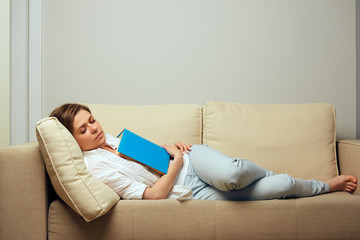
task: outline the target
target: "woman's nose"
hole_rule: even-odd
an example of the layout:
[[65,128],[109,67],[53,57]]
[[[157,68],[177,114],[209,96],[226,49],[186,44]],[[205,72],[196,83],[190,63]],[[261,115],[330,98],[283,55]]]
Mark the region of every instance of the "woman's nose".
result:
[[98,129],[97,126],[90,124],[90,127],[91,133],[96,133]]

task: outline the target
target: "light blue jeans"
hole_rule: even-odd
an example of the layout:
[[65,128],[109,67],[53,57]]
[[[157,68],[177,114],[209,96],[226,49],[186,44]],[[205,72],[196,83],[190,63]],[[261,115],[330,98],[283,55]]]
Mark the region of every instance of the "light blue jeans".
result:
[[328,192],[330,188],[328,184],[315,180],[306,180],[295,178],[287,174],[276,174],[257,165],[248,160],[229,157],[220,152],[205,145],[193,145],[189,155],[190,160],[189,167],[185,180],[184,185],[192,188],[194,199],[223,200],[262,200],[277,199],[297,197],[308,197]]

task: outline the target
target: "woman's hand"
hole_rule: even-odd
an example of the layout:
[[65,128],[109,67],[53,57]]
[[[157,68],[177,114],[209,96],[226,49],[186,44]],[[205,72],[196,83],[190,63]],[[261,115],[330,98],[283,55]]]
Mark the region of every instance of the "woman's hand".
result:
[[179,148],[175,146],[171,146],[164,144],[160,145],[169,153],[172,158],[176,158],[174,157],[182,155],[182,153],[179,149]]
[[192,144],[187,144],[180,142],[176,142],[175,145],[181,152],[182,154],[187,153],[190,151],[191,151]]

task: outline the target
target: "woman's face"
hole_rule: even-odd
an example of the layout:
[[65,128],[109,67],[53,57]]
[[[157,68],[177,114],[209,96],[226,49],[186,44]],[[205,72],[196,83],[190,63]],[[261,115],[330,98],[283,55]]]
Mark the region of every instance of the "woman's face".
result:
[[75,116],[73,124],[73,135],[75,139],[79,145],[82,151],[93,150],[101,147],[105,145],[106,138],[104,133],[98,121],[96,121],[93,117],[88,111],[84,110],[80,110]]

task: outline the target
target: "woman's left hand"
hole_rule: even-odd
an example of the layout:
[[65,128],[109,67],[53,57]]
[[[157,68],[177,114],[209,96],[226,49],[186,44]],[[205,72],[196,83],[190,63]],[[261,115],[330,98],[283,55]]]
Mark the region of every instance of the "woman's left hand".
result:
[[187,144],[180,142],[176,142],[174,145],[180,150],[182,154],[187,153],[190,151],[191,151],[192,144]]

